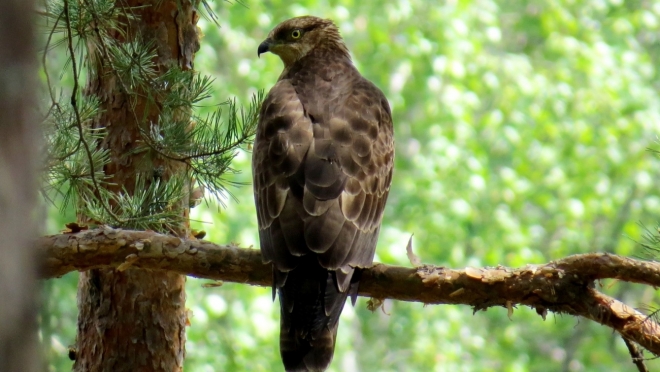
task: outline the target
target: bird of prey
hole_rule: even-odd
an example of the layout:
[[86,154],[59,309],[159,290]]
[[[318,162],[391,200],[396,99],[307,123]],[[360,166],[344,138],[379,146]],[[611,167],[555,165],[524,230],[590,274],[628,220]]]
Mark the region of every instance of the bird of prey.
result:
[[338,321],[348,295],[355,301],[360,269],[372,265],[384,208],[391,183],[394,157],[393,127],[389,104],[382,91],[361,75],[352,63],[350,55],[336,25],[330,20],[309,16],[288,19],[276,26],[258,48],[258,55],[269,51],[280,57],[285,66],[282,73],[262,104],[253,152],[253,181],[262,257],[273,265],[273,297],[278,291],[281,308],[280,351],[286,371],[325,371],[332,360],[337,332]]

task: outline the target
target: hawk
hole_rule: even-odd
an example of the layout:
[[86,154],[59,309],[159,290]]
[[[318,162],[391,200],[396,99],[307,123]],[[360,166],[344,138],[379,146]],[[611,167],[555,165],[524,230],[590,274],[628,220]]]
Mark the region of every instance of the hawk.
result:
[[339,318],[349,293],[355,303],[360,270],[372,264],[384,209],[391,183],[394,157],[393,126],[389,104],[382,91],[360,74],[353,64],[337,27],[332,21],[311,16],[304,16],[287,20],[275,27],[258,47],[258,55],[268,52],[278,55],[284,63],[284,70],[262,104],[253,152],[253,182],[262,258],[273,265],[273,297],[278,291],[281,308],[280,352],[286,371],[324,371],[332,361]]

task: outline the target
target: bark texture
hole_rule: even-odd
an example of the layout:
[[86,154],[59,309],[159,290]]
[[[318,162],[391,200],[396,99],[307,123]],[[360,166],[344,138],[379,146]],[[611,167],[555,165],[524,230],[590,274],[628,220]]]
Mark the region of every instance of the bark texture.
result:
[[[74,367],[74,371],[181,371],[185,354],[185,327],[187,319],[185,308],[185,276],[156,268],[119,270],[101,268],[81,273],[78,289],[78,309],[77,358]],[[105,65],[107,51],[101,40],[88,47],[96,56],[96,66],[90,73],[90,77],[85,93],[99,97],[103,112],[94,126],[106,128],[107,134],[100,146],[109,149],[112,162],[104,170],[116,193],[124,189],[132,194],[137,173],[146,174],[148,179],[159,177],[166,180],[176,172],[185,171],[180,164],[174,164],[150,152],[132,153],[140,136],[140,129],[158,122],[158,104],[150,104],[140,95],[127,96],[125,83]],[[121,42],[143,41],[152,43],[157,51],[155,62],[160,74],[175,66],[184,70],[192,68],[192,60],[199,46],[196,24],[198,17],[191,1],[129,0],[115,3],[136,18],[128,23],[124,35],[117,33],[117,40]],[[176,233],[184,237],[188,232],[187,226],[181,226]]]
[[[377,264],[363,272],[359,289],[359,296],[372,297],[371,307],[376,308],[385,298],[429,304],[459,304],[472,306],[476,311],[495,306],[506,308],[509,316],[513,315],[515,306],[524,305],[535,309],[544,320],[548,312],[564,313],[589,319],[615,330],[626,339],[634,341],[656,355],[660,355],[660,326],[656,320],[617,300],[598,292],[594,284],[597,280],[609,278],[656,287],[660,287],[660,263],[643,261],[609,254],[594,253],[571,256],[544,264],[513,268],[506,267],[453,269],[424,265],[414,268],[399,267]],[[63,275],[70,271],[111,266],[123,270],[136,267],[166,270],[190,276],[265,286],[272,286],[272,265],[262,263],[260,252],[254,249],[242,249],[234,245],[222,246],[205,241],[187,240],[151,232],[129,231],[102,228],[75,234],[65,234],[40,238],[37,244],[40,250],[46,253],[47,259],[41,275],[51,278]]]
[[0,324],[0,371],[38,371],[36,311],[35,298],[37,263],[35,247],[29,242],[28,234],[34,234],[35,226],[33,222],[36,191],[35,174],[35,161],[38,150],[37,131],[37,118],[32,115],[35,98],[33,78],[37,75],[34,62],[33,23],[33,2],[21,0],[0,0],[0,234],[4,237],[0,245]]

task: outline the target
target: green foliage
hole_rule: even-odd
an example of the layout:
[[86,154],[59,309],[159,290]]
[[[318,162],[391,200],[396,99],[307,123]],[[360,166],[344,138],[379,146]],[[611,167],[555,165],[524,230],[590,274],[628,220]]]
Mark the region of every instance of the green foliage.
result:
[[192,123],[190,117],[183,117],[172,108],[184,106],[190,108],[195,103],[209,97],[211,80],[206,78],[199,79],[195,78],[185,85],[187,74],[177,74],[184,79],[178,80],[170,74],[166,74],[172,81],[170,85],[175,92],[178,85],[184,82],[183,86],[190,88],[188,93],[195,92],[188,95],[184,92],[177,93],[174,97],[167,97],[166,101],[173,105],[161,111],[159,125],[153,125],[150,131],[143,131],[144,146],[138,146],[137,151],[153,151],[168,159],[185,163],[189,168],[197,183],[215,197],[215,200],[222,203],[224,197],[229,191],[226,185],[235,183],[226,179],[225,175],[238,173],[236,169],[232,168],[232,163],[242,145],[250,141],[256,130],[260,102],[265,98],[262,90],[252,96],[251,102],[247,109],[237,106],[235,100],[227,100],[222,105],[227,107],[228,114],[225,120],[221,108],[204,115],[192,114]]
[[81,123],[82,132],[79,129],[75,113],[72,106],[65,103],[65,99],[61,97],[60,101],[52,106],[49,113],[44,122],[44,129],[46,133],[46,146],[47,152],[45,161],[46,167],[44,171],[45,180],[43,189],[45,197],[60,196],[62,200],[58,203],[61,210],[66,209],[70,204],[79,205],[81,198],[94,198],[92,193],[93,187],[92,179],[103,180],[105,176],[103,166],[108,163],[108,152],[101,148],[92,148],[89,155],[83,150],[82,143],[94,143],[102,139],[104,135],[104,129],[91,129],[90,122],[99,114],[98,101],[91,97],[82,101],[78,111],[78,117]]
[[[646,148],[659,148],[657,137],[660,130],[660,7],[655,2],[490,0],[433,2],[418,0],[401,1],[307,0],[293,2],[248,2],[249,8],[224,2],[209,3],[217,11],[219,27],[210,19],[199,22],[205,35],[194,68],[217,77],[206,92],[210,102],[225,102],[228,95],[246,103],[254,92],[272,87],[281,71],[281,61],[269,54],[256,59],[256,48],[275,24],[294,15],[313,14],[336,20],[361,72],[384,90],[393,107],[397,146],[395,176],[376,257],[377,261],[408,266],[404,246],[413,232],[415,251],[425,262],[453,267],[496,265],[516,266],[543,262],[575,253],[603,251],[626,255],[638,255],[646,227],[656,225],[660,214],[660,160]],[[348,304],[342,316],[333,371],[623,371],[633,370],[625,345],[611,330],[582,319],[550,315],[545,322],[531,309],[516,309],[510,321],[505,308],[472,314],[472,309],[454,306],[434,306],[386,301],[386,312],[368,312],[362,298],[354,309]],[[270,301],[270,289],[233,284],[211,289],[201,288],[199,279],[188,281],[188,305],[193,314],[188,332],[186,371],[280,371],[278,349],[279,305]],[[231,189],[238,202],[217,213],[217,208],[195,208],[192,216],[211,241],[257,246],[256,221],[250,187]],[[54,281],[48,303],[55,319],[50,337],[63,345],[73,343],[75,303],[70,299],[75,280]],[[601,289],[637,308],[659,308],[655,289],[607,281]],[[227,183],[249,183],[249,153],[237,152],[231,167],[245,172],[227,175]],[[63,351],[50,360],[54,371],[70,365]],[[198,107],[195,115],[211,119],[213,107]],[[660,368],[657,360],[647,362],[651,370]],[[181,147],[172,153],[182,154],[189,150]]]
[[[72,201],[78,212],[96,223],[128,228],[170,230],[180,222],[187,192],[197,184],[221,202],[227,192],[225,174],[237,171],[230,166],[237,151],[250,142],[256,128],[258,108],[264,96],[256,93],[247,109],[240,108],[230,99],[226,116],[218,109],[202,116],[192,113],[194,107],[210,97],[213,79],[194,71],[186,71],[173,67],[163,74],[158,73],[156,46],[141,35],[130,35],[132,41],[124,41],[130,36],[123,30],[130,27],[125,22],[138,22],[132,9],[117,10],[113,1],[97,0],[52,0],[47,3],[46,25],[49,33],[46,43],[43,69],[51,102],[45,121],[47,128],[47,165],[45,195],[65,210]],[[140,127],[139,145],[124,155],[147,154],[140,159],[147,161],[158,158],[182,165],[187,174],[172,178],[159,174],[166,170],[146,166],[133,185],[124,185],[123,193],[115,194],[104,171],[111,158],[102,145],[105,132],[93,124],[103,113],[98,99],[81,94],[80,86],[84,83],[84,75],[93,80],[97,73],[102,80],[112,76],[129,100],[134,121],[150,123]],[[62,70],[71,75],[68,97],[55,101],[47,60],[57,51],[67,56]],[[157,110],[159,120],[155,122],[147,116]],[[135,109],[139,105],[146,106],[144,110]]]
[[108,202],[110,211],[102,203],[102,199],[92,196],[83,197],[82,213],[92,221],[111,221],[114,217],[123,222],[123,227],[128,229],[177,231],[184,219],[181,213],[181,201],[185,196],[185,179],[180,176],[172,177],[166,181],[156,178],[147,183],[144,176],[138,176],[135,183],[134,192],[130,193],[125,187],[121,193],[107,193],[104,197]]

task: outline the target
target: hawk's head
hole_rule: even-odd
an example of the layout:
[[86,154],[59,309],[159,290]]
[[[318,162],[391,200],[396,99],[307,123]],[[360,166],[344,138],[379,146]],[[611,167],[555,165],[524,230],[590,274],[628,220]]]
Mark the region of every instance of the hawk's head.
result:
[[258,48],[258,56],[263,53],[267,52],[271,52],[279,56],[286,66],[290,66],[316,48],[324,48],[330,50],[335,50],[348,56],[348,51],[340,35],[337,27],[331,20],[310,16],[303,16],[290,19],[283,22],[276,26],[269,34],[266,40],[261,43]]

